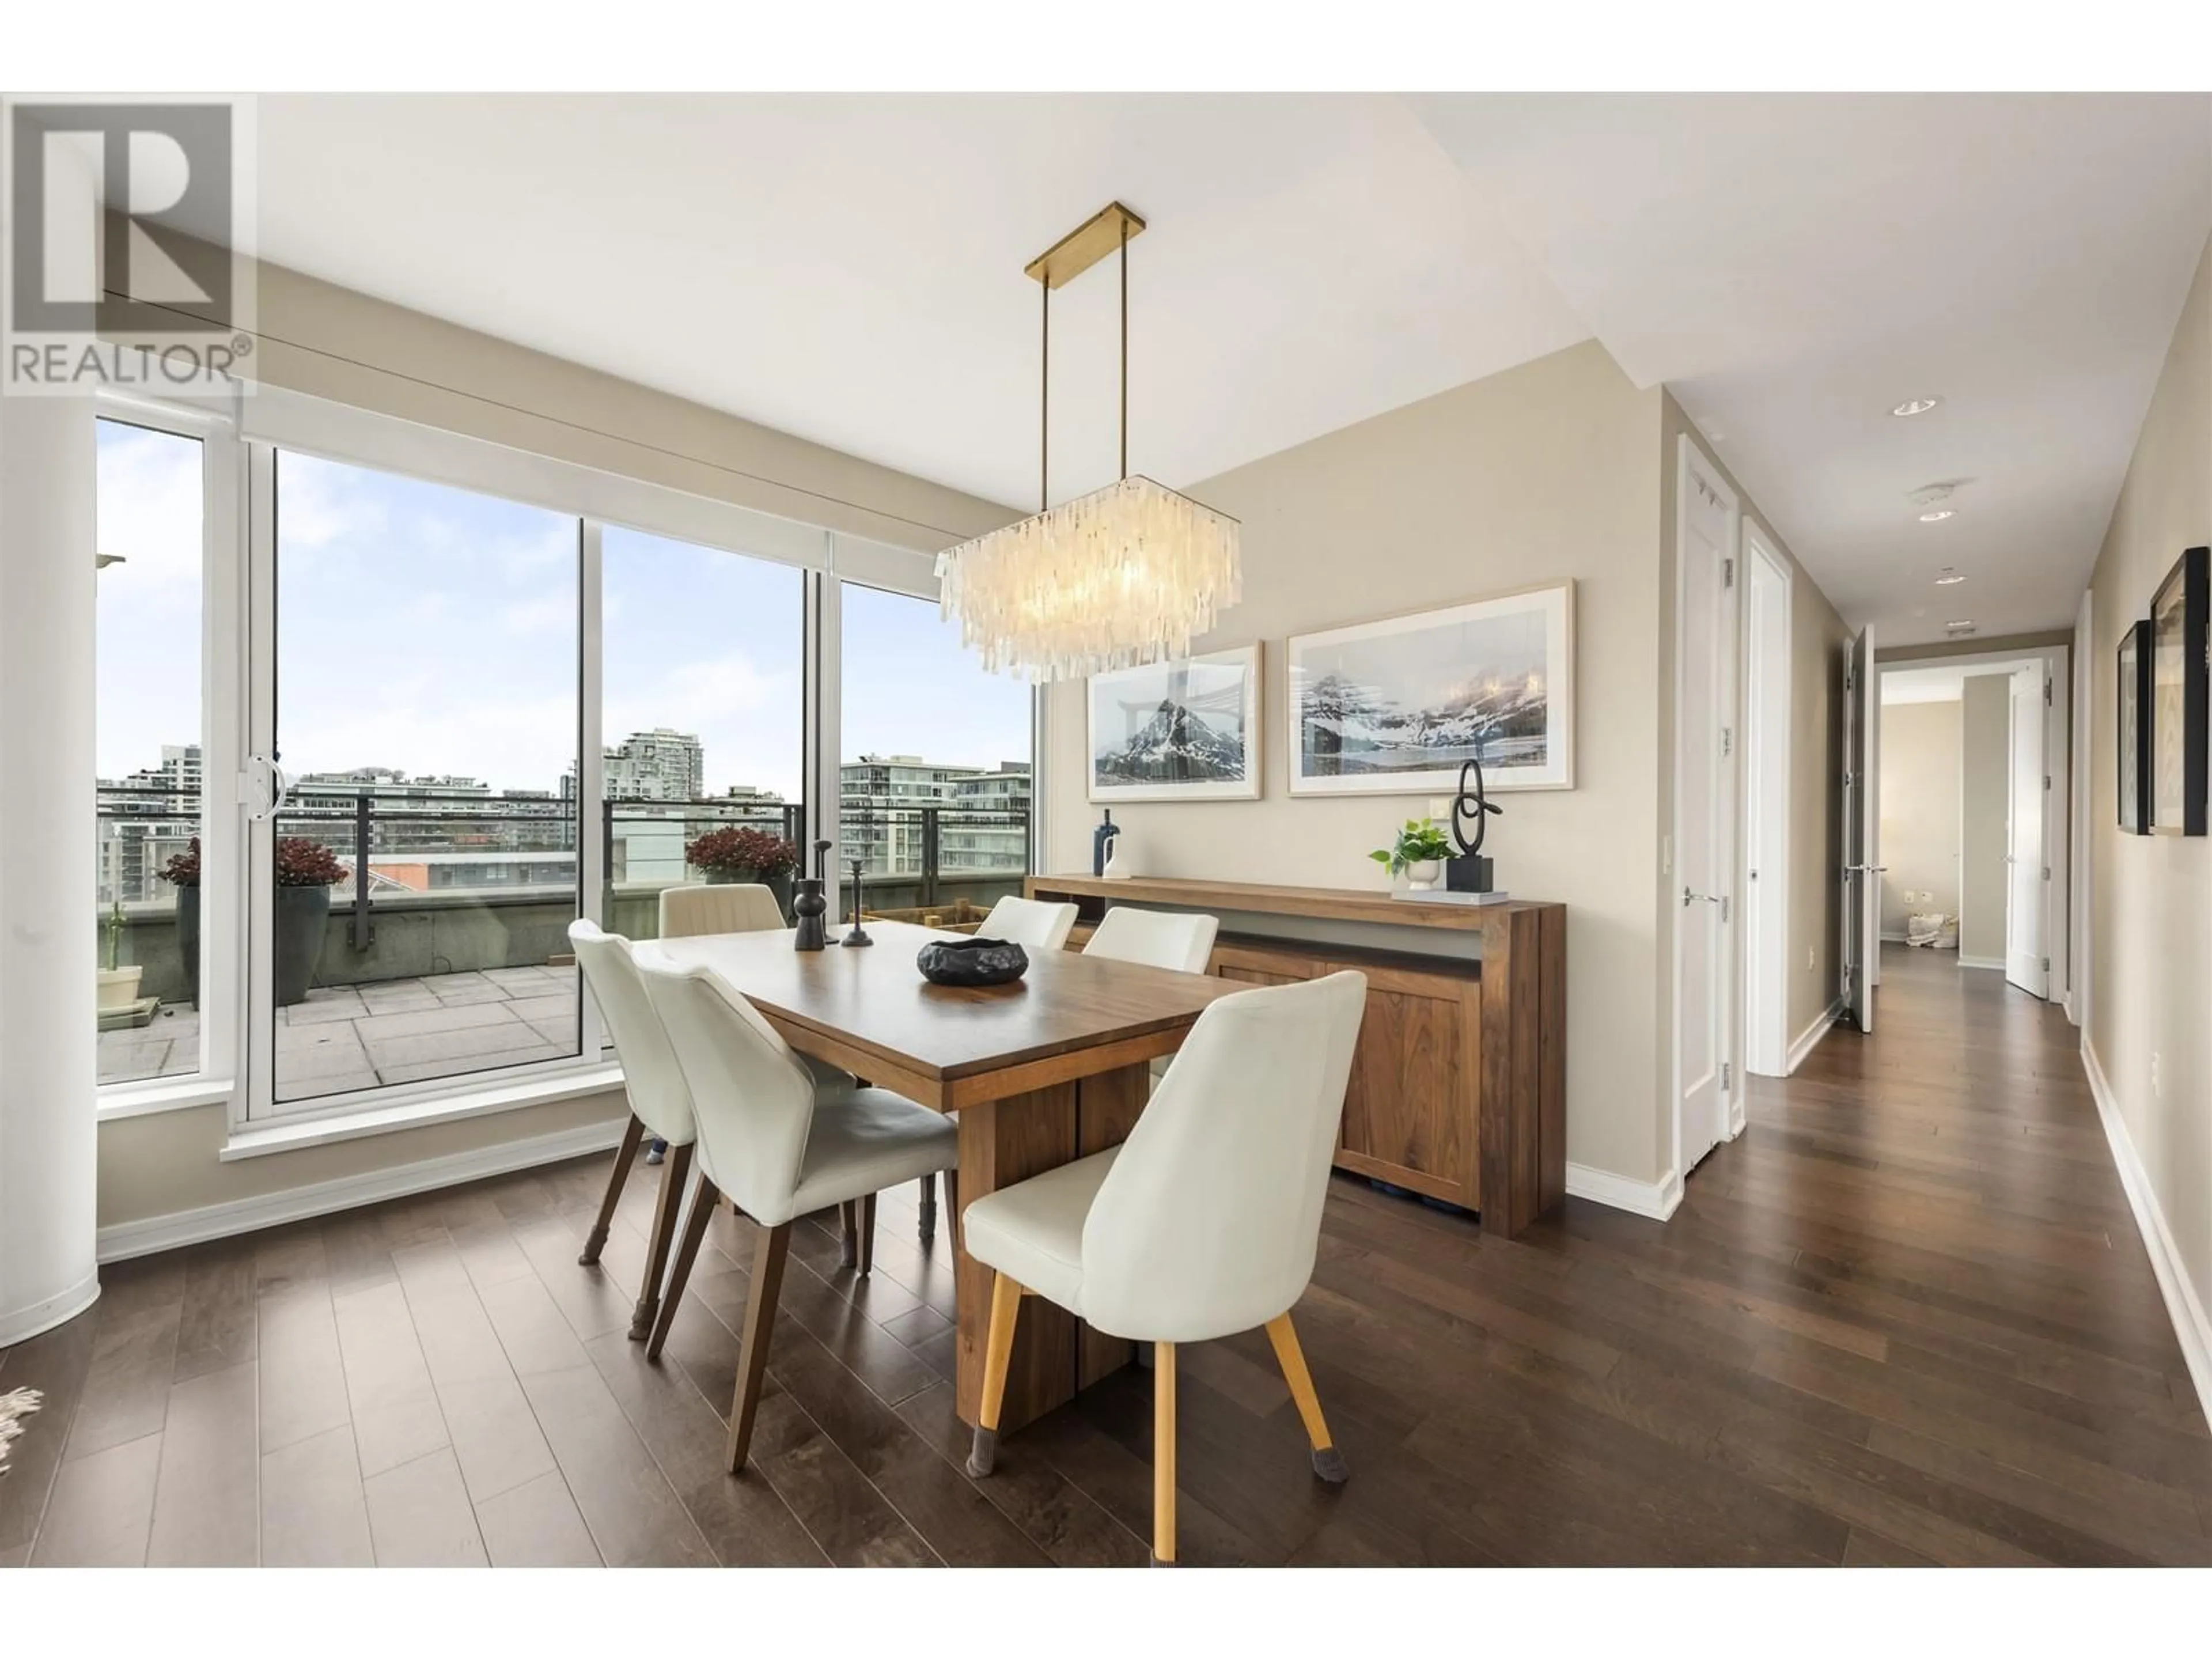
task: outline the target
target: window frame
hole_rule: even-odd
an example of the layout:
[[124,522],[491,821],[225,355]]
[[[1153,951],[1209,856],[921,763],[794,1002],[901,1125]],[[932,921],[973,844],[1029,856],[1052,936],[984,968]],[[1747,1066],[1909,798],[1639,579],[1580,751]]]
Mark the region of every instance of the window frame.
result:
[[[580,526],[578,696],[580,915],[601,921],[608,849],[592,803],[604,793],[603,530],[610,525],[802,571],[802,786],[807,838],[838,840],[842,586],[848,581],[932,602],[939,598],[933,546],[956,538],[917,525],[914,546],[848,534],[675,487],[274,386],[217,408],[102,393],[100,414],[203,441],[205,473],[203,570],[203,1068],[199,1075],[103,1087],[97,1107],[101,1119],[222,1103],[227,1113],[226,1159],[533,1105],[621,1084],[603,1049],[597,1008],[583,996],[576,1055],[291,1103],[274,1101],[273,1045],[255,1040],[262,1016],[273,1025],[270,951],[247,950],[249,938],[267,938],[272,884],[252,880],[256,850],[272,852],[274,830],[250,820],[255,760],[274,738],[275,453],[283,449],[573,515]],[[1044,694],[1031,696],[1030,868],[1044,843]]]

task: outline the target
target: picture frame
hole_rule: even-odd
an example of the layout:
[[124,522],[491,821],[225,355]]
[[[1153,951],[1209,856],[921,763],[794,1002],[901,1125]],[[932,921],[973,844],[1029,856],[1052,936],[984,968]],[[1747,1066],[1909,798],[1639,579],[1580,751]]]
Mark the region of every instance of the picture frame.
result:
[[2149,829],[2155,835],[2203,836],[2207,829],[2207,621],[2212,621],[2212,548],[2188,548],[2157,589],[2151,605],[2148,659]]
[[1261,740],[1262,647],[1257,643],[1091,676],[1086,685],[1088,799],[1095,804],[1152,801],[1257,799],[1261,794],[1264,750]]
[[1285,643],[1287,739],[1291,795],[1441,795],[1454,792],[1465,759],[1480,757],[1489,793],[1574,788],[1574,582],[1567,580],[1463,603],[1292,636]]
[[2124,631],[2117,652],[2117,788],[2118,827],[2125,834],[2148,835],[2150,817],[2149,785],[2150,771],[2149,726],[2147,716],[2149,705],[2150,621],[2142,618]]

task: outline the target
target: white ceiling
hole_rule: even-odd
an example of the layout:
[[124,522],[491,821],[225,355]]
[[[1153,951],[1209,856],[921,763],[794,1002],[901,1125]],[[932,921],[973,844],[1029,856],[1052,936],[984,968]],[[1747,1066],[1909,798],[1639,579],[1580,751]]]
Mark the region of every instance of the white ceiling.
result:
[[[1971,616],[1983,636],[2070,621],[2212,216],[2212,98],[2185,97],[1226,96],[270,96],[260,100],[259,247],[279,263],[1021,507],[1036,501],[1037,291],[1021,265],[1109,198],[1120,196],[1152,223],[1131,252],[1132,465],[1182,484],[1596,334],[1640,385],[1668,381],[1842,611],[1895,644],[1936,637],[1948,617]],[[1065,497],[1113,475],[1115,282],[1104,269],[1054,296],[1054,496]],[[1907,492],[1960,477],[1954,520],[1923,526]],[[1927,391],[1948,400],[1931,416],[1895,421],[1890,405]],[[1942,563],[1968,574],[1960,587],[1928,586]]]

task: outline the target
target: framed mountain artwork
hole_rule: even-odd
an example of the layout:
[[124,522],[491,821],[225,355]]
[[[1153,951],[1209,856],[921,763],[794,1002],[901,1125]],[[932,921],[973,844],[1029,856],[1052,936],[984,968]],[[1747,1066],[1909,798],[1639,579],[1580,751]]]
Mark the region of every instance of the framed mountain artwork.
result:
[[1453,790],[1465,760],[1480,760],[1487,791],[1573,788],[1573,583],[1567,581],[1467,604],[1292,637],[1287,641],[1291,793],[1440,795]]
[[2153,834],[2199,836],[2207,834],[2208,634],[2212,632],[2212,548],[2187,549],[2153,596],[2150,617],[2148,690],[2148,824]]
[[1261,651],[1255,645],[1097,675],[1089,679],[1089,799],[1093,802],[1255,799],[1261,794],[1260,699]]

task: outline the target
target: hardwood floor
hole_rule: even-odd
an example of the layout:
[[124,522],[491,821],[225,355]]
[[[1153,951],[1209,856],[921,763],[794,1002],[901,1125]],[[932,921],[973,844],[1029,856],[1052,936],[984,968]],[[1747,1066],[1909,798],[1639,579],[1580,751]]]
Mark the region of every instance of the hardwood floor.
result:
[[[1665,1226],[1582,1202],[1508,1244],[1452,1216],[1337,1178],[1298,1332],[1351,1482],[1322,1486],[1263,1333],[1180,1349],[1180,1557],[1190,1564],[2212,1562],[2212,1445],[2118,1181],[2063,1016],[1953,957],[1887,952],[1876,1036],[1833,1033],[1789,1081],[1755,1079],[1747,1133],[1707,1159]],[[963,1476],[969,1436],[952,1414],[952,1277],[945,1247],[917,1248],[910,1188],[884,1195],[872,1279],[841,1269],[834,1214],[795,1228],[751,1471],[733,1480],[718,1465],[749,1265],[737,1229],[718,1218],[658,1368],[627,1337],[657,1172],[632,1180],[599,1269],[575,1264],[605,1173],[595,1158],[111,1267],[93,1313],[0,1356],[0,1385],[46,1390],[0,1486],[0,1564],[125,1563],[1143,1565],[1151,1512],[1149,1376],[1127,1370],[1006,1441],[991,1480]]]

